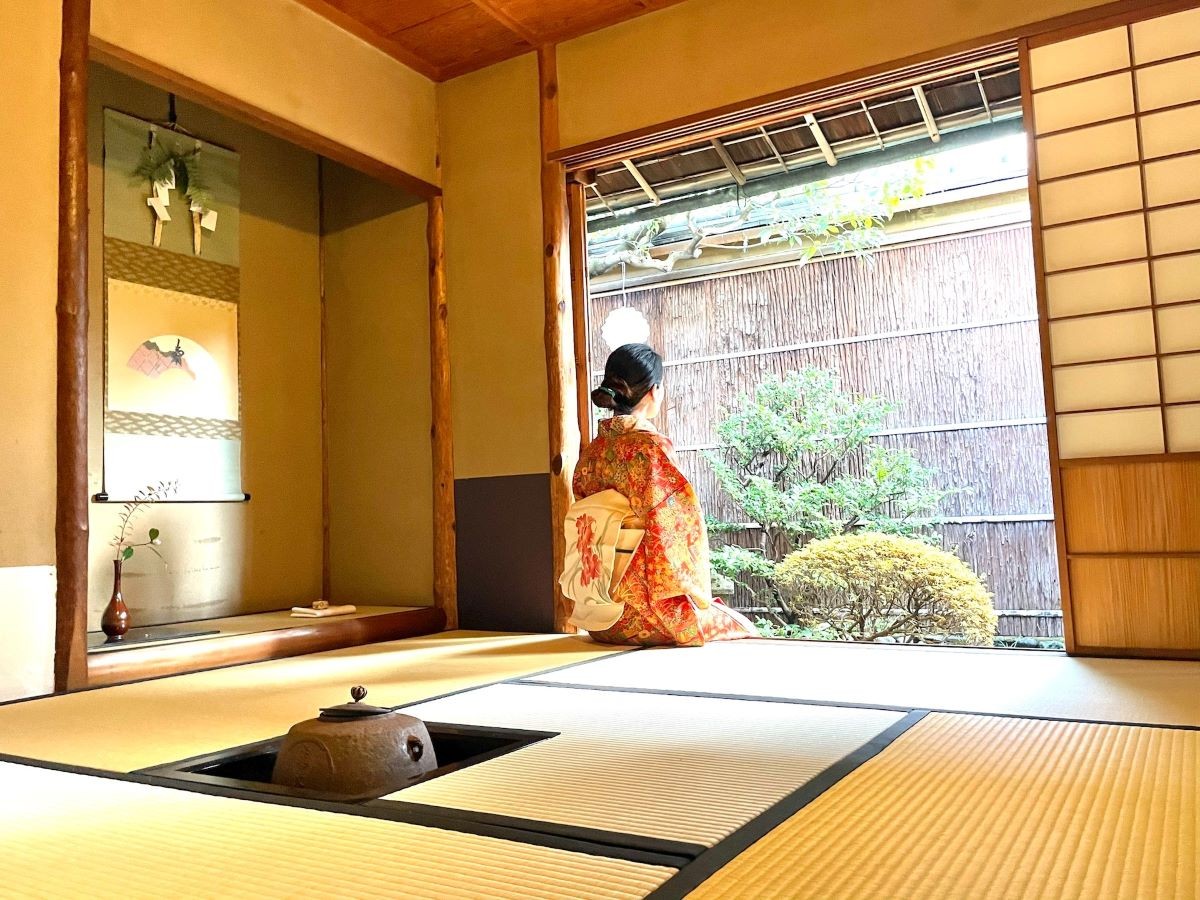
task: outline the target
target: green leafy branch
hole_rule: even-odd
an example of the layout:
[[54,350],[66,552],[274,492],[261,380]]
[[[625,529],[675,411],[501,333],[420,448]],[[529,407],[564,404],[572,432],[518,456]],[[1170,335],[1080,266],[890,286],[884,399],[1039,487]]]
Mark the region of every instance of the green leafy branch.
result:
[[[705,455],[719,485],[741,515],[741,522],[715,522],[709,530],[717,544],[710,559],[714,571],[739,583],[786,624],[791,617],[776,584],[778,566],[790,553],[814,540],[867,531],[929,540],[930,514],[954,491],[936,487],[936,472],[920,462],[910,450],[882,447],[875,440],[896,404],[882,398],[856,395],[843,389],[833,371],[811,368],[765,379],[750,396],[740,396],[716,428],[722,449]],[[733,542],[732,537],[745,529],[745,523],[753,523],[750,548]]]
[[141,515],[150,504],[164,501],[178,491],[178,481],[161,481],[154,485],[150,485],[138,491],[131,500],[124,504],[117,534],[109,544],[115,548],[115,560],[126,561],[133,557],[135,549],[145,547],[166,563],[157,548],[161,543],[159,528],[149,528],[146,541],[136,542],[133,537],[135,520]]

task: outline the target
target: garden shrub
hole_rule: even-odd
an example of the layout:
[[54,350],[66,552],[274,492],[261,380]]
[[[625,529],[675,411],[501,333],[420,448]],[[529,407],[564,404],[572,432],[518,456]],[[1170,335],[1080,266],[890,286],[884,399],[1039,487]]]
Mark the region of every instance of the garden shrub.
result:
[[[861,396],[843,389],[836,373],[815,367],[762,380],[751,396],[739,396],[733,411],[727,411],[716,428],[723,449],[705,453],[718,483],[740,512],[736,522],[710,522],[710,532],[716,540],[712,560],[713,573],[733,579],[756,599],[778,625],[798,624],[782,601],[775,580],[776,566],[788,555],[810,541],[847,533],[881,532],[933,539],[929,526],[935,510],[952,491],[935,487],[936,471],[922,464],[910,450],[880,446],[875,440],[896,405],[880,397]],[[737,545],[729,537],[743,531],[746,520],[755,523],[752,548]]]
[[903,535],[868,532],[844,534],[812,541],[786,557],[776,569],[776,583],[798,626],[830,632],[834,639],[868,641],[890,638],[919,642],[926,635],[959,634],[978,644],[992,644],[998,620],[985,585],[961,559],[946,551]]

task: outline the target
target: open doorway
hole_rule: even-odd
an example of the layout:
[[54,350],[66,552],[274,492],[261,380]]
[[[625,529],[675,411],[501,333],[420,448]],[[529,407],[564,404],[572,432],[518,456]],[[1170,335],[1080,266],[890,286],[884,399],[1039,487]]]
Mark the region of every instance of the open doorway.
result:
[[1063,636],[1032,244],[1019,66],[1015,54],[824,103],[809,113],[598,168],[587,179],[588,375],[597,386],[607,353],[626,342],[649,341],[667,359],[667,405],[656,424],[675,442],[680,468],[696,486],[709,519],[715,588],[771,637],[1062,649]]

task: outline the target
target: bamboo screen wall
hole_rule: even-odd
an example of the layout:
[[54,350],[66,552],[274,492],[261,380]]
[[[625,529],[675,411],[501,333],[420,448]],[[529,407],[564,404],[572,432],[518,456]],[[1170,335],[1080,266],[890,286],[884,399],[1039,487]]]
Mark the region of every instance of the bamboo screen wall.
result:
[[668,408],[660,425],[679,448],[682,467],[697,486],[707,512],[730,521],[742,520],[715,483],[702,451],[716,447],[715,427],[721,411],[767,376],[814,365],[836,370],[848,390],[891,398],[899,404],[880,440],[888,446],[911,448],[924,463],[938,470],[938,485],[969,489],[947,500],[937,532],[990,584],[1000,616],[1001,635],[1058,636],[1062,634],[1031,237],[1028,226],[964,236],[877,252],[872,263],[841,259],[591,298],[591,364],[598,369],[609,350],[599,336],[607,314],[623,305],[642,311],[651,326],[650,342],[668,359]]

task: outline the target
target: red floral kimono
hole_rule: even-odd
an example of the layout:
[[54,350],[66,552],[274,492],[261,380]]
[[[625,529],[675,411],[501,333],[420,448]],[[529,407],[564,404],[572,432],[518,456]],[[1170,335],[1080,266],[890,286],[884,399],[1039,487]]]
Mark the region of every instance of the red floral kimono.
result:
[[620,619],[608,629],[590,634],[600,642],[624,644],[698,646],[710,641],[755,636],[754,627],[742,616],[712,597],[706,527],[694,489],[676,466],[671,443],[647,422],[632,416],[617,416],[600,422],[598,437],[585,448],[575,471],[573,486],[578,499],[612,488],[629,499],[636,522],[631,525],[645,528],[645,535],[611,599],[625,606]]

